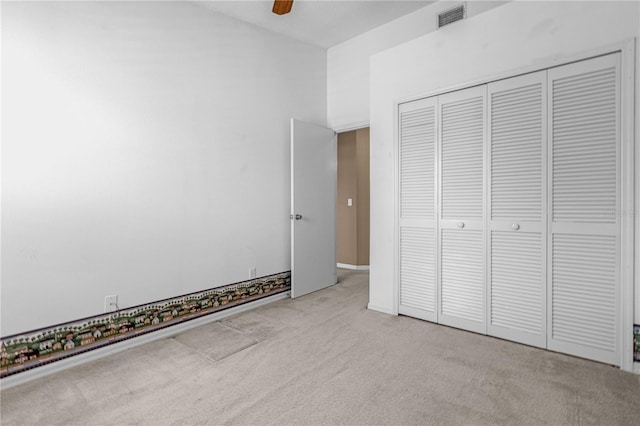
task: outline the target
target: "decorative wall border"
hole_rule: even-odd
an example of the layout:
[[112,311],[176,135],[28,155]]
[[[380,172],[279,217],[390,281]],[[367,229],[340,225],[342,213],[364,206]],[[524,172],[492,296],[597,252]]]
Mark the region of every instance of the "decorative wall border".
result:
[[635,323],[634,328],[634,356],[633,358],[635,362],[640,362],[640,325]]
[[83,353],[169,327],[268,296],[291,290],[291,272],[288,271],[260,278],[205,290],[120,310],[0,338],[0,379],[9,376]]

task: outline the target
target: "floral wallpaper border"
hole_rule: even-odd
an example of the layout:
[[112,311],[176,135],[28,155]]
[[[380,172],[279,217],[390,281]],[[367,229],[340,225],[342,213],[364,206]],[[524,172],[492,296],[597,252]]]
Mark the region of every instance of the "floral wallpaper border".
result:
[[639,362],[640,362],[640,325],[636,324],[635,326],[634,324],[634,361]]
[[290,290],[291,286],[291,271],[281,273],[193,293],[60,324],[23,333],[0,338],[0,378],[8,376],[125,340],[224,310],[251,301]]

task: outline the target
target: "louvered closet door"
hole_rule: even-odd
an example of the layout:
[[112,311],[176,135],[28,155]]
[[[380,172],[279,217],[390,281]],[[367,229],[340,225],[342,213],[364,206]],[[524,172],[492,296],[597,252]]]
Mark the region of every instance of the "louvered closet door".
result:
[[440,134],[440,203],[440,207],[439,310],[439,323],[486,334],[485,307],[485,254],[484,221],[484,147],[486,114],[485,107],[486,86],[482,86],[439,96]]
[[559,351],[609,363],[619,365],[619,305],[620,279],[618,275],[620,223],[620,172],[619,100],[620,96],[619,53],[548,70],[550,161],[550,194],[551,236],[548,247],[548,280],[550,284],[548,292],[548,348]]
[[436,126],[437,98],[430,98],[400,105],[399,110],[399,223],[400,227],[399,238],[399,313],[416,317],[431,321],[437,321],[436,300],[436,197],[435,190],[436,166]]
[[488,88],[489,116],[489,166],[488,179],[489,195],[489,239],[488,334],[539,347],[546,347],[546,312],[545,227],[546,205],[545,195],[546,93],[546,70],[489,84]]

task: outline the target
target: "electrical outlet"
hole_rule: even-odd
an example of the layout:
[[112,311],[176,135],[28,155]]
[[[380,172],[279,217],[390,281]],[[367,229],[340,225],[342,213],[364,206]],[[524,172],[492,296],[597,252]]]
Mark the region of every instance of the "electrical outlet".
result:
[[253,267],[249,268],[249,278],[251,279],[256,278],[256,267]]
[[117,310],[118,308],[118,295],[110,295],[105,297],[104,304],[104,312],[112,312]]

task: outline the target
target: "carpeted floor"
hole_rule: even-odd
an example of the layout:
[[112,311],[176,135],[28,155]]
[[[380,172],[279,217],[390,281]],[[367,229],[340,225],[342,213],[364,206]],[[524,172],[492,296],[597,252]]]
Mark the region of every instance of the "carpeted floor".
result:
[[244,424],[346,424],[350,425],[403,424],[640,424],[640,377],[609,366],[404,317],[395,317],[366,310],[368,295],[368,273],[339,270],[340,283],[328,289],[294,300],[285,300],[87,364],[1,392],[1,425],[64,425],[143,424],[147,425]]

